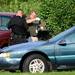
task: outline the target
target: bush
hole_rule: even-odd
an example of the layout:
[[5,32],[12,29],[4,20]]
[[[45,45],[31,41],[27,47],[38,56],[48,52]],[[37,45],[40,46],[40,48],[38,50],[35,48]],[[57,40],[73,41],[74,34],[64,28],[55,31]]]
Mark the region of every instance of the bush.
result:
[[35,10],[38,14],[40,18],[41,17],[43,20],[44,21],[46,22],[46,27],[50,33],[51,36],[53,36],[71,27],[75,24],[75,0],[0,0],[0,11],[5,11],[3,12],[7,11],[10,12],[14,12],[18,10],[19,8],[24,10],[24,12],[28,15],[31,10]]
[[53,36],[60,32],[61,32],[67,29],[68,28],[72,27],[75,23],[75,0],[42,0],[41,11],[40,9],[41,14],[40,14],[42,18],[42,20],[43,18],[46,23],[46,26],[48,30],[49,30],[51,35]]

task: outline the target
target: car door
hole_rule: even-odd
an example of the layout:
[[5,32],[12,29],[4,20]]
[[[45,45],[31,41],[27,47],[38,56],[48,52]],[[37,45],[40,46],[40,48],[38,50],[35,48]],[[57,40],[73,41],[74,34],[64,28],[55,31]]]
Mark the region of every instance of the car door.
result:
[[8,16],[0,15],[0,48],[9,43],[11,33],[8,29],[7,26],[8,21],[9,23],[10,17],[11,16]]
[[75,65],[75,32],[73,32],[71,33],[63,38],[63,39],[59,41],[58,45],[56,45],[56,47],[54,48],[56,48],[55,52],[56,60],[57,64],[62,64]]

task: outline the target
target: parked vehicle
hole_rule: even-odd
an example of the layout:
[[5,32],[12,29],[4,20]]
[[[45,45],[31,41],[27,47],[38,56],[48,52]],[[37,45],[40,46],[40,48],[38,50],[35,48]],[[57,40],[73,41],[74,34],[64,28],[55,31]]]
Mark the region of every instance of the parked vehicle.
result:
[[62,32],[54,37],[46,41],[44,41],[30,42],[18,44],[10,46],[5,47],[1,49],[0,50],[0,69],[5,69],[14,70],[18,69],[22,71],[23,72],[29,72],[34,73],[38,72],[43,73],[41,72],[49,71],[54,69],[67,68],[74,68],[75,64],[75,26],[71,28],[63,32]]
[[1,48],[8,45],[11,39],[11,31],[7,29],[7,25],[11,17],[12,17],[16,14],[14,13],[4,12],[0,12],[0,48]]

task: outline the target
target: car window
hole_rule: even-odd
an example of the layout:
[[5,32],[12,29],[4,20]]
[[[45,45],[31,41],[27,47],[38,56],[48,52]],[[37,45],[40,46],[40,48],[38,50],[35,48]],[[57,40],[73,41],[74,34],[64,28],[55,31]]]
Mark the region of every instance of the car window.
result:
[[75,32],[68,35],[68,36],[63,39],[67,42],[65,43],[75,43]]
[[0,16],[0,30],[8,30],[7,27],[7,25],[11,17],[9,16]]

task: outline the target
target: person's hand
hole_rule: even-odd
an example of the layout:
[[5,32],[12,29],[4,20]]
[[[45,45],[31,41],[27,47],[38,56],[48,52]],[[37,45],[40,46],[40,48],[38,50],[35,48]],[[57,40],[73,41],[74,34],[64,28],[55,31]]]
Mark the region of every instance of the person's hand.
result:
[[39,28],[42,30],[44,30],[44,27],[42,26]]
[[40,21],[40,20],[41,19],[37,17],[37,18],[34,19]]

